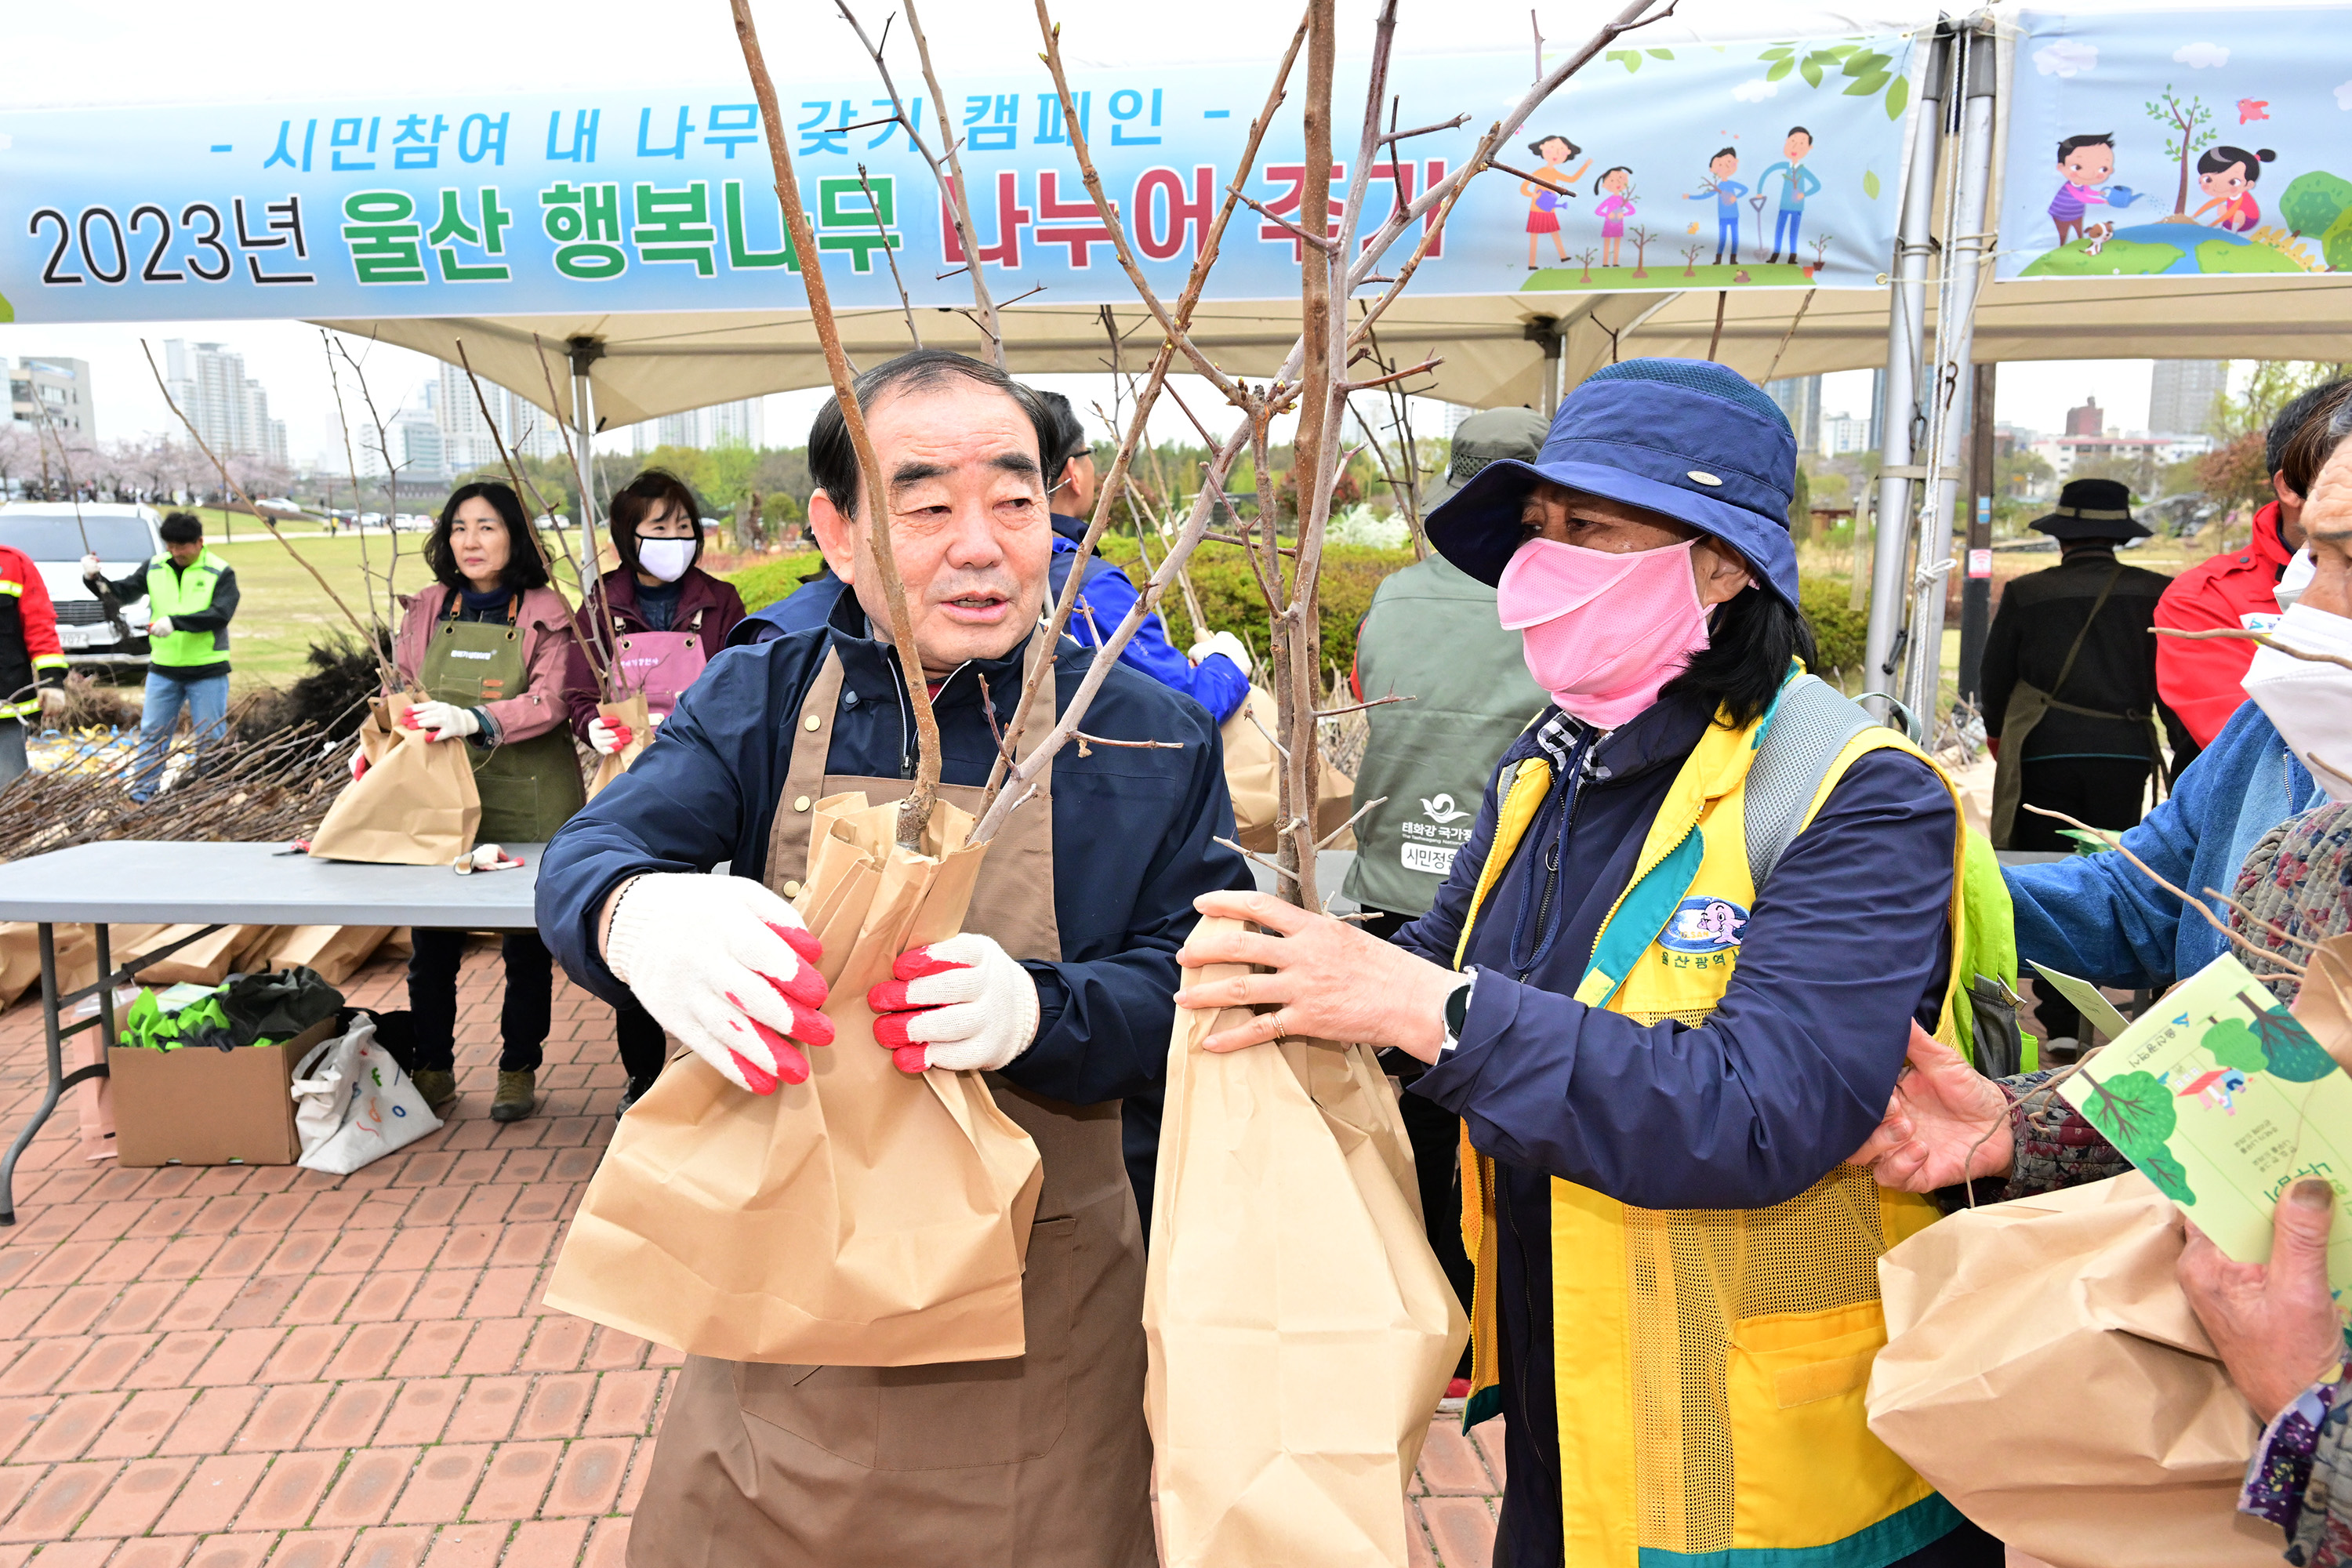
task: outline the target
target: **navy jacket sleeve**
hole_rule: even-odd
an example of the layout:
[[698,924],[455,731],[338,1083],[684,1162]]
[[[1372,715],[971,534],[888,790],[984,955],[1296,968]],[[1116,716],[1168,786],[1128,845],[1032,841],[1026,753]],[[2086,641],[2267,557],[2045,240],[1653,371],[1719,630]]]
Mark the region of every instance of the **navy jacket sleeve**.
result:
[[[1247,692],[1247,678],[1223,654],[1213,654],[1195,666],[1168,640],[1164,618],[1155,614],[1145,618],[1120,655],[1119,662],[1201,703],[1220,724],[1239,708]],[[1069,633],[1084,646],[1097,647],[1117,628],[1140,595],[1123,571],[1107,566],[1087,582],[1068,624]]]
[[1759,892],[1727,993],[1706,1024],[1695,1029],[1670,1020],[1649,1026],[1481,969],[1460,1043],[1413,1085],[1466,1120],[1474,1146],[1496,1158],[1581,1184],[1625,1202],[1650,1208],[1761,1207],[1796,1196],[1848,1157],[1880,1122],[1915,1019],[1933,1024],[1948,961],[1947,928],[1957,821],[1949,794],[1916,758],[1884,751],[1856,761]]

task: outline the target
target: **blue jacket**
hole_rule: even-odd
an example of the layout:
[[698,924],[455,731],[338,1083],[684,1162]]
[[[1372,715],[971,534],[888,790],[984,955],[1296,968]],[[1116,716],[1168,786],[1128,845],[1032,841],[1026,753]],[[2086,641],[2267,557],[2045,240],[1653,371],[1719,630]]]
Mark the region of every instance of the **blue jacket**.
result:
[[[2124,988],[2158,987],[2196,973],[2227,947],[2226,939],[2119,854],[2109,852],[2003,868],[2014,907],[2018,956],[2104,985]],[[2208,886],[2230,893],[2244,857],[2273,826],[2326,799],[2257,704],[2248,700],[2180,774],[2170,795],[2120,840],[2160,876],[2200,899]],[[2227,906],[2208,900],[2225,921]]]
[[[1896,752],[1870,752],[1853,765],[1759,893],[1727,993],[1706,1026],[1644,1025],[1571,1000],[1607,910],[1626,883],[1667,787],[1710,719],[1690,697],[1669,697],[1595,742],[1582,731],[1583,778],[1564,846],[1559,839],[1563,789],[1557,785],[1483,909],[1464,963],[1478,971],[1461,1040],[1412,1086],[1465,1119],[1473,1144],[1497,1162],[1499,1342],[1508,1472],[1503,1526],[1514,1568],[1561,1562],[1550,1265],[1550,1178],[1561,1177],[1645,1208],[1763,1207],[1801,1193],[1854,1152],[1879,1122],[1902,1061],[1911,1020],[1935,1026],[1944,984],[1956,816],[1947,790],[1918,760]],[[1475,827],[1428,915],[1398,932],[1399,944],[1450,965],[1470,896],[1492,840],[1498,801],[1491,784]],[[1532,952],[1539,869],[1559,844],[1557,936],[1540,958]],[[1554,708],[1504,754],[1502,771],[1539,752]],[[1514,940],[1532,966],[1514,967]]]
[[[1157,1089],[1163,1079],[1179,971],[1174,956],[1198,919],[1191,901],[1202,892],[1253,885],[1241,856],[1213,842],[1234,832],[1217,732],[1197,706],[1121,669],[1104,681],[1086,721],[1090,734],[1181,742],[1182,750],[1066,749],[1054,760],[1052,809],[1062,962],[1026,963],[1039,988],[1042,1018],[1035,1044],[1003,1072],[1019,1088],[1068,1102],[1089,1105]],[[569,973],[601,997],[615,1004],[627,993],[596,953],[595,926],[605,898],[623,879],[645,871],[704,871],[727,861],[735,876],[761,877],[771,826],[788,768],[798,708],[831,646],[839,648],[845,673],[827,765],[834,773],[911,776],[913,735],[894,654],[866,636],[853,598],[827,626],[721,654],[687,692],[653,748],[560,831],[544,854],[536,894],[539,929]],[[983,784],[995,749],[973,672],[985,675],[1003,723],[1018,701],[1022,649],[1003,659],[963,666],[946,682],[936,701],[947,784]],[[1091,652],[1066,645],[1055,661],[1056,694],[1066,704],[1092,660]]]
[[[1248,677],[1225,656],[1213,653],[1196,666],[1169,641],[1163,618],[1155,613],[1144,620],[1119,657],[1121,662],[1199,701],[1220,725],[1241,706],[1248,691]],[[1097,555],[1088,559],[1087,577],[1066,630],[1082,644],[1096,647],[1118,626],[1140,595],[1125,572]],[[1051,519],[1055,530],[1053,583],[1055,595],[1061,592],[1087,525],[1082,520],[1055,514]]]
[[[1220,724],[1239,708],[1247,692],[1247,677],[1223,655],[1212,655],[1196,667],[1168,641],[1164,619],[1156,614],[1145,620],[1121,654],[1119,662],[1200,702]],[[842,580],[826,565],[787,597],[744,619],[730,636],[729,646],[751,646],[823,624],[845,588]],[[1096,555],[1090,558],[1081,595],[1066,631],[1083,646],[1095,647],[1118,626],[1139,595],[1122,570]],[[1087,527],[1083,521],[1056,514],[1051,517],[1055,536],[1048,590],[1057,601]]]

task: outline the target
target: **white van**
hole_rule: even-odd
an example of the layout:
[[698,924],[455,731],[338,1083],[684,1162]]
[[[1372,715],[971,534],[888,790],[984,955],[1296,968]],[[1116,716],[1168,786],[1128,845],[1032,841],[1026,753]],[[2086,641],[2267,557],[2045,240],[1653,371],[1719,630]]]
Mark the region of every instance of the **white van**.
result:
[[158,511],[143,504],[83,502],[77,510],[71,502],[0,503],[0,542],[24,552],[38,567],[56,610],[60,642],[70,665],[111,665],[142,668],[149,662],[147,599],[120,606],[129,637],[119,638],[96,595],[83,583],[81,560],[89,550],[99,554],[106,577],[121,579],[163,552]]

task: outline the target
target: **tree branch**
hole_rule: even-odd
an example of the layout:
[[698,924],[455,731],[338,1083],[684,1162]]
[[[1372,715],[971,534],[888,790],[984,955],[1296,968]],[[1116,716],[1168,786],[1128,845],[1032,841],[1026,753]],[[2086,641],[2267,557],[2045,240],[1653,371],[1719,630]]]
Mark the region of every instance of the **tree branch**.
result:
[[815,238],[801,199],[772,79],[764,61],[748,0],[730,0],[732,18],[762,116],[780,202],[802,269],[813,326],[824,351],[830,376],[859,466],[869,550],[888,609],[891,633],[916,724],[919,754],[913,787],[899,808],[896,837],[900,847],[918,851],[936,799],[941,763],[940,734],[891,539],[890,501],[835,322]]

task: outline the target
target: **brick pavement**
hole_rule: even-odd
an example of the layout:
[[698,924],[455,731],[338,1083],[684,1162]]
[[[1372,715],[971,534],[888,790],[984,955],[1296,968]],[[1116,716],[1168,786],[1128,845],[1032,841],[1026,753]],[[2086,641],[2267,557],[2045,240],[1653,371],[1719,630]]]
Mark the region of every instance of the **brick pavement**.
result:
[[[538,1116],[506,1127],[487,1120],[497,1047],[496,953],[478,947],[467,957],[460,990],[459,1109],[445,1131],[346,1178],[281,1167],[133,1170],[85,1163],[68,1100],[17,1171],[17,1226],[0,1230],[0,1568],[618,1568],[677,1354],[540,1305],[562,1230],[608,1140],[622,1085],[608,1009],[559,977]],[[1435,1423],[1414,1485],[1410,1533],[1416,1565],[1487,1568],[1502,1465],[1497,1422],[1471,1439]],[[11,1138],[39,1099],[41,1028],[37,1001],[0,1016],[0,1138]],[[404,1006],[400,970],[379,963],[343,988],[358,1005]]]

